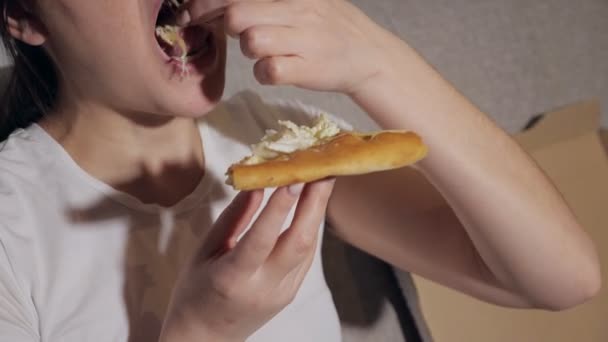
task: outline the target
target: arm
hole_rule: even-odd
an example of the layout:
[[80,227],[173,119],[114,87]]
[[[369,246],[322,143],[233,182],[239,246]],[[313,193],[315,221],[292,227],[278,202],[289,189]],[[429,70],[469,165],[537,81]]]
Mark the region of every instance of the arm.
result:
[[558,192],[534,163],[510,137],[453,88],[406,44],[385,33],[380,36],[387,52],[381,71],[350,93],[351,98],[385,129],[410,129],[418,132],[429,146],[430,154],[418,165],[419,172],[409,169],[382,174],[340,179],[330,205],[329,213],[338,235],[351,243],[400,267],[487,301],[509,306],[563,309],[582,302],[596,293],[600,285],[599,265],[593,245]]
[[374,23],[352,4],[343,0],[300,0],[264,2],[231,0],[225,11],[226,30],[231,36],[238,37],[244,55],[256,61],[253,72],[260,83],[272,85],[286,84],[319,91],[341,92],[348,95],[382,127],[414,130],[424,138],[430,149],[428,157],[419,164],[420,174],[408,169],[386,173],[339,180],[331,200],[328,212],[338,234],[347,241],[398,266],[485,300],[510,306],[561,309],[580,303],[597,292],[600,285],[598,260],[592,244],[557,191],[529,157],[497,126],[452,87],[405,43]]

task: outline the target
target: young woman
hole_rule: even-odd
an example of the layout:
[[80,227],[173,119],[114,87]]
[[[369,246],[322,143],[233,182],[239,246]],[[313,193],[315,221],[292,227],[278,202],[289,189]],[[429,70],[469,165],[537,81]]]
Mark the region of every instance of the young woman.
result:
[[[172,49],[162,49],[154,34],[162,0],[28,0],[1,0],[3,38],[16,62],[3,108],[0,160],[0,336],[6,341],[339,341],[339,323],[322,274],[317,241],[326,216],[338,237],[397,266],[486,301],[511,307],[559,310],[578,305],[597,293],[601,282],[594,246],[554,187],[515,142],[436,73],[413,49],[343,0],[191,0],[178,16],[191,58],[184,65]],[[313,111],[306,107],[272,105],[248,93],[219,104],[224,85],[226,34],[240,40],[243,54],[257,61],[253,72],[261,84],[287,84],[313,90],[345,93],[385,129],[409,129],[421,134],[430,149],[429,156],[413,168],[269,190],[237,193],[221,183],[228,165],[248,154],[248,148],[278,117],[301,121]]]

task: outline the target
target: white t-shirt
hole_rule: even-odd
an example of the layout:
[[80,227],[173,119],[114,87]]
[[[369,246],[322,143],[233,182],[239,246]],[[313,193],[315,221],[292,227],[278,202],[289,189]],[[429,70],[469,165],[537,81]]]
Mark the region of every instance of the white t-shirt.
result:
[[[67,342],[104,341],[155,341],[159,333],[173,284],[179,271],[217,217],[237,193],[224,184],[224,174],[229,165],[249,154],[249,145],[259,140],[266,128],[275,127],[278,118],[299,122],[308,121],[315,110],[297,103],[276,102],[270,105],[251,93],[241,93],[218,107],[201,121],[200,126],[207,166],[206,176],[192,193],[170,209],[144,203],[131,196],[117,191],[84,172],[57,143],[38,124],[13,133],[0,150],[0,340],[16,342],[27,341],[60,341]],[[340,327],[336,311],[324,278],[319,248],[309,273],[295,299],[291,304],[247,341],[262,342],[341,341]]]

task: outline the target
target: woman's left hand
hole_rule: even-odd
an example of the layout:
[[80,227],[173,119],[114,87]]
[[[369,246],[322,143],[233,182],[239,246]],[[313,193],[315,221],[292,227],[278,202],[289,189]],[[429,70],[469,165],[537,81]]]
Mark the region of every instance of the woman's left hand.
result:
[[291,85],[312,90],[341,92],[347,94],[353,93],[367,81],[382,73],[387,64],[386,57],[395,41],[394,36],[376,24],[361,11],[346,0],[191,0],[188,6],[189,16],[195,21],[223,7],[226,30],[229,35],[239,39],[243,54],[249,58],[257,60],[254,69],[255,77],[260,83],[270,85]]

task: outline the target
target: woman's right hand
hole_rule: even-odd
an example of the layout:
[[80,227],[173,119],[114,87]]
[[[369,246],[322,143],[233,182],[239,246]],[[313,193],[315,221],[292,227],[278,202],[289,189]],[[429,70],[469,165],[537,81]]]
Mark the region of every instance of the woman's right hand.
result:
[[[324,219],[327,205],[335,180],[325,180],[303,186],[297,185],[276,190],[255,221],[251,222],[262,201],[263,191],[241,192],[222,214],[189,265],[177,282],[164,326],[161,341],[167,342],[180,341],[244,341],[293,300],[313,260],[317,244],[319,227]],[[291,224],[288,230],[281,232],[284,222],[298,198],[300,198]],[[251,223],[251,227],[237,242],[237,239]]]

